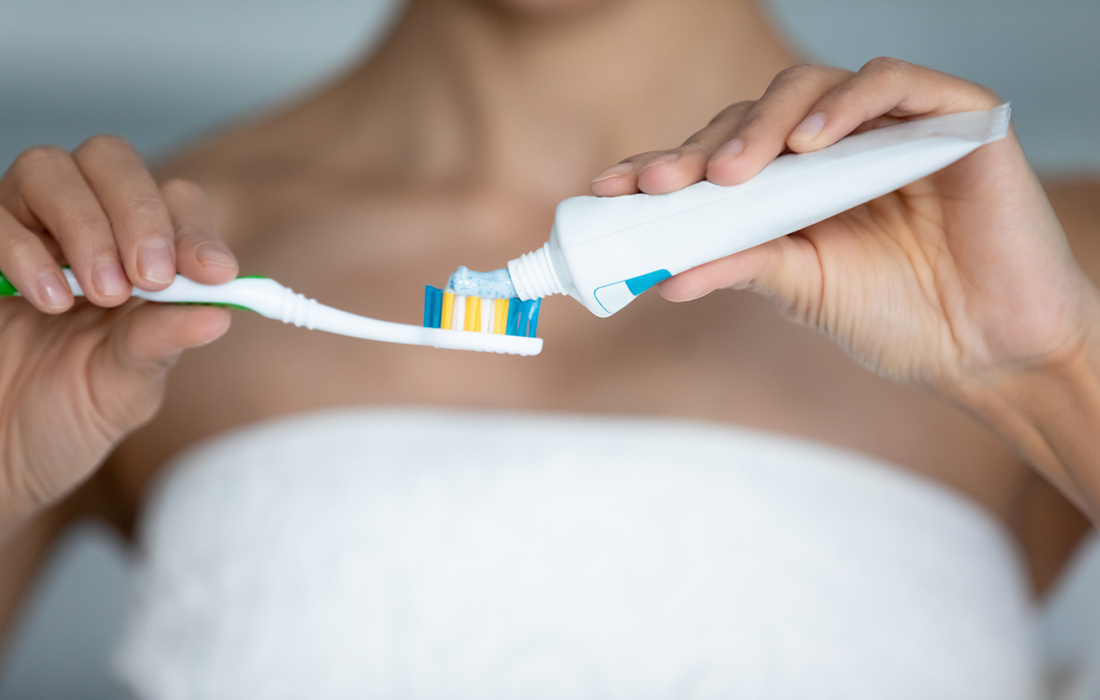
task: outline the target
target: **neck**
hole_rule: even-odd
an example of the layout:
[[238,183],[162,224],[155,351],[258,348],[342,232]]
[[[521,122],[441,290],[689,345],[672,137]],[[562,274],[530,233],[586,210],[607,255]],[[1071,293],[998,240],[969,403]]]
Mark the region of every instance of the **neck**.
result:
[[349,74],[336,91],[343,96],[341,110],[379,162],[417,181],[437,183],[463,182],[551,200],[585,192],[590,176],[609,163],[643,150],[675,146],[731,102],[758,97],[776,73],[797,58],[775,35],[757,8],[746,0],[613,0],[594,8],[546,17],[511,14],[482,0],[415,0],[383,48]]

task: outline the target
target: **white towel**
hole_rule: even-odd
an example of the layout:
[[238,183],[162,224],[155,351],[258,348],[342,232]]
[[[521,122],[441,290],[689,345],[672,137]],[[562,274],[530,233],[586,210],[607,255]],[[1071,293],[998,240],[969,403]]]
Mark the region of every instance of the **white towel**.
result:
[[150,700],[280,698],[556,698],[672,698],[1018,699],[1039,697],[1032,612],[1016,554],[1002,530],[978,508],[941,488],[855,454],[786,438],[713,426],[651,420],[358,410],[293,418],[228,435],[184,455],[154,496],[143,526],[138,592],[117,664],[134,696]]

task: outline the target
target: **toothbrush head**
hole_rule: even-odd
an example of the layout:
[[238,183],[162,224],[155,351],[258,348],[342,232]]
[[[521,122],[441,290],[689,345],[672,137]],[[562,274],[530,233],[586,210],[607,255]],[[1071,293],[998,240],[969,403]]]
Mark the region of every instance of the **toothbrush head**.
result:
[[459,295],[426,285],[423,324],[426,329],[438,329],[440,342],[447,342],[446,346],[441,344],[436,346],[475,350],[483,350],[528,355],[536,354],[541,351],[542,340],[536,337],[541,299],[525,301],[516,298],[498,299]]

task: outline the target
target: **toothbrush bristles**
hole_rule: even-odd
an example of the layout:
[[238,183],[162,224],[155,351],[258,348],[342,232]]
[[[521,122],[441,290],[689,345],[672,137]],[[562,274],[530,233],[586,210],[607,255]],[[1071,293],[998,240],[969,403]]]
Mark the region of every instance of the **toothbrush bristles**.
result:
[[430,328],[439,328],[441,319],[443,293],[442,290],[430,286],[426,286],[425,296],[424,319],[424,326]]
[[460,296],[426,284],[423,323],[424,327],[529,337],[536,337],[541,299],[524,301],[517,298],[506,299],[488,299]]

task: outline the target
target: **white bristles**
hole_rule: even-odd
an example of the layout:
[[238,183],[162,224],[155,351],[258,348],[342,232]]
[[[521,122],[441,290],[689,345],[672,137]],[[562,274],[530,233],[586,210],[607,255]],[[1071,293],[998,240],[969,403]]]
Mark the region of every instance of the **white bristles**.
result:
[[466,301],[466,297],[457,295],[454,298],[452,317],[451,330],[460,331],[464,329]]
[[483,298],[480,300],[481,308],[481,324],[480,331],[483,333],[492,333],[493,329],[494,321],[495,300]]

